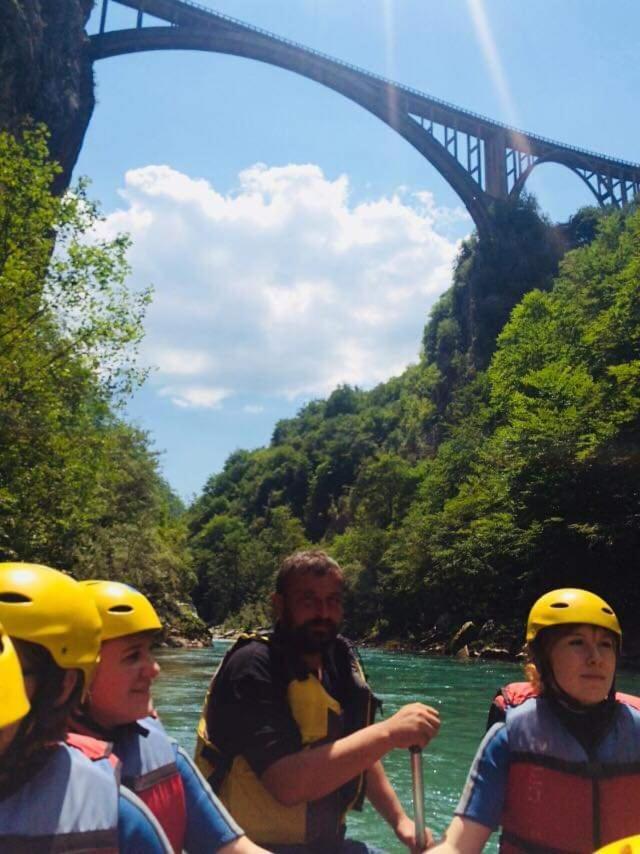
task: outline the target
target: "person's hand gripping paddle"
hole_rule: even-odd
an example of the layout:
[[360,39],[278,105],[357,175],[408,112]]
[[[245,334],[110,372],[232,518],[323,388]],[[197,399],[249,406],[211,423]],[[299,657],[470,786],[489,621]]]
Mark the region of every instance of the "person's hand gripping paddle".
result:
[[425,822],[424,811],[424,797],[423,768],[422,749],[418,746],[414,745],[409,748],[411,764],[413,796],[415,831],[415,837],[418,850],[422,853],[426,848]]

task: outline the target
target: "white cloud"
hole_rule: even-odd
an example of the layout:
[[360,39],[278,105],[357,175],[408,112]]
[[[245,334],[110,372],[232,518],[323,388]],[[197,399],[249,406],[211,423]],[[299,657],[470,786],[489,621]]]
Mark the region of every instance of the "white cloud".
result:
[[243,412],[249,414],[256,415],[261,414],[264,410],[264,406],[256,404],[248,404],[243,407]]
[[413,195],[420,203],[419,211],[422,217],[429,220],[439,231],[445,231],[454,224],[467,223],[470,230],[472,226],[471,216],[463,206],[452,208],[438,206],[432,193],[428,191],[417,191]]
[[123,229],[132,235],[133,286],[154,283],[154,301],[149,310],[143,359],[158,366],[151,381],[178,406],[217,408],[231,395],[291,398],[328,394],[341,381],[367,387],[398,372],[417,357],[422,330],[433,301],[449,284],[457,243],[438,232],[467,216],[458,209],[438,209],[431,193],[398,194],[356,204],[351,201],[348,177],[329,180],[318,166],[309,164],[269,167],[260,163],[240,172],[237,190],[223,195],[204,180],[192,178],[167,166],[150,166],[126,172],[122,208],[108,216],[101,228],[104,237]]
[[159,393],[162,396],[168,396],[176,406],[183,408],[199,408],[214,409],[218,408],[224,399],[228,397],[230,393],[227,389],[221,388],[201,386],[167,386],[160,388]]
[[208,352],[174,348],[160,348],[156,352],[149,354],[160,373],[186,376],[191,375],[200,375],[212,369],[214,362],[213,358]]

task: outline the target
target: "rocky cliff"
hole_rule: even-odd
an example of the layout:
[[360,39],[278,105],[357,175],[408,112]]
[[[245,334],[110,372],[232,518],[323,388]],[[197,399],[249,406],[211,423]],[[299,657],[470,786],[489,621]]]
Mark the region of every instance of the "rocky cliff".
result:
[[0,128],[14,130],[27,119],[46,123],[51,132],[51,154],[64,168],[59,180],[60,189],[68,185],[94,105],[93,73],[88,51],[88,41],[85,28],[94,0],[0,0]]

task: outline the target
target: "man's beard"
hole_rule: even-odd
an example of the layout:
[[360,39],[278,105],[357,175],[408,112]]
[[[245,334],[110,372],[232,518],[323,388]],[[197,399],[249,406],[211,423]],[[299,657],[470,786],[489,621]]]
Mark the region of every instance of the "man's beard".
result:
[[290,638],[292,643],[298,651],[304,654],[315,654],[325,652],[334,642],[338,632],[338,626],[333,621],[321,619],[315,619],[307,621],[296,627],[292,627],[286,615],[282,622],[282,626]]

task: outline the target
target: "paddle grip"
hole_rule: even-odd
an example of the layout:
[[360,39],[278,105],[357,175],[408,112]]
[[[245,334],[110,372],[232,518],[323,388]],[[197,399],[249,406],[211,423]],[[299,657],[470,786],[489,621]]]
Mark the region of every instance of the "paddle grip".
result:
[[422,750],[418,745],[414,745],[409,748],[411,764],[413,795],[414,814],[416,842],[420,851],[424,851],[426,847],[425,820],[424,811],[424,795]]

